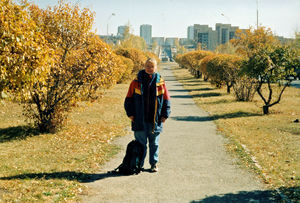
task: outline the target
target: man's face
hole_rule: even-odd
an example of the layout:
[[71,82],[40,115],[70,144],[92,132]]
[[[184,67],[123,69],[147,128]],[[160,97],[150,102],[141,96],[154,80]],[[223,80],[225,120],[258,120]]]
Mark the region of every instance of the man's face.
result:
[[145,70],[147,74],[151,74],[155,73],[156,69],[156,64],[150,61],[148,61],[145,65]]

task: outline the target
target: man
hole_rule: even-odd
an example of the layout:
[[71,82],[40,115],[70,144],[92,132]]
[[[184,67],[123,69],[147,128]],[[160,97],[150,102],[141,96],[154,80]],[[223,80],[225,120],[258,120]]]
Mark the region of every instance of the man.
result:
[[144,145],[144,153],[141,165],[143,167],[147,151],[147,140],[149,140],[149,162],[151,166],[151,172],[158,172],[157,162],[158,164],[159,143],[159,139],[163,124],[170,115],[170,97],[164,81],[157,71],[157,61],[153,58],[149,58],[145,63],[145,69],[140,71],[139,72],[136,79],[131,82],[124,104],[127,115],[132,120],[132,129],[134,132],[135,139]]

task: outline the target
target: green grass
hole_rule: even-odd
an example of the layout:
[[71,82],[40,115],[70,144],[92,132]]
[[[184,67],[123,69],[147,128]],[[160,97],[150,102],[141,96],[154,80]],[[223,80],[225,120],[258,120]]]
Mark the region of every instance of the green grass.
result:
[[79,200],[81,194],[86,194],[88,189],[80,183],[85,182],[91,178],[100,169],[102,164],[116,154],[119,149],[110,142],[115,138],[127,134],[126,128],[129,124],[129,120],[126,116],[123,106],[123,102],[127,92],[128,84],[119,84],[112,89],[100,94],[101,98],[92,104],[88,103],[80,103],[70,115],[67,124],[60,132],[53,134],[40,134],[34,129],[28,126],[24,121],[22,114],[22,107],[9,101],[4,101],[0,106],[0,199],[5,201],[54,202],[75,201]]
[[[300,175],[299,177],[300,165],[300,123],[294,123],[293,121],[300,118],[300,90],[289,86],[284,93],[280,103],[270,108],[270,115],[262,115],[262,100],[256,95],[253,102],[240,102],[236,101],[233,93],[227,94],[225,88],[217,89],[208,82],[195,78],[185,69],[179,68],[177,64],[172,66],[175,75],[184,86],[185,89],[190,90],[190,94],[198,106],[210,113],[210,120],[214,120],[220,133],[229,138],[230,144],[227,146],[230,151],[239,156],[243,164],[255,170],[264,180],[267,185],[271,188],[285,188],[284,191],[290,191],[286,188],[294,188],[299,198]],[[255,157],[262,169],[257,168],[250,157]],[[241,146],[246,146],[249,151],[247,154]]]

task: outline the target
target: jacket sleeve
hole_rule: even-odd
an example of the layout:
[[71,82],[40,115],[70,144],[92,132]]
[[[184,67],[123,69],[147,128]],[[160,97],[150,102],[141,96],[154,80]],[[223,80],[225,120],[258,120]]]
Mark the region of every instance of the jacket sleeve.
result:
[[171,112],[171,109],[170,96],[167,89],[165,83],[163,86],[164,90],[163,103],[162,110],[162,114],[161,112],[162,117],[167,118],[168,118]]
[[128,117],[133,116],[134,116],[134,103],[133,98],[135,83],[135,81],[132,81],[129,87],[129,89],[126,97],[124,102],[124,106],[126,113]]

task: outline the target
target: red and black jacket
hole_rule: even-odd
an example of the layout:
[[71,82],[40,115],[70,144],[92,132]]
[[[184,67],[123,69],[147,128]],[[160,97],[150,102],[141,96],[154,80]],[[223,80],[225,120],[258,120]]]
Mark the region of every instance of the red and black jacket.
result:
[[[159,73],[153,73],[150,84],[155,88],[150,88],[146,87],[145,82],[145,77],[149,75],[142,69],[138,74],[136,79],[131,82],[124,104],[125,109],[128,117],[130,116],[134,116],[134,122],[132,122],[132,130],[137,131],[144,130],[144,122],[151,122],[153,125],[153,132],[162,132],[162,126],[161,117],[168,118],[170,114],[170,97],[164,81]],[[144,100],[146,100],[145,93],[151,97],[148,102]],[[150,108],[150,113],[145,112],[145,108],[147,112]]]

